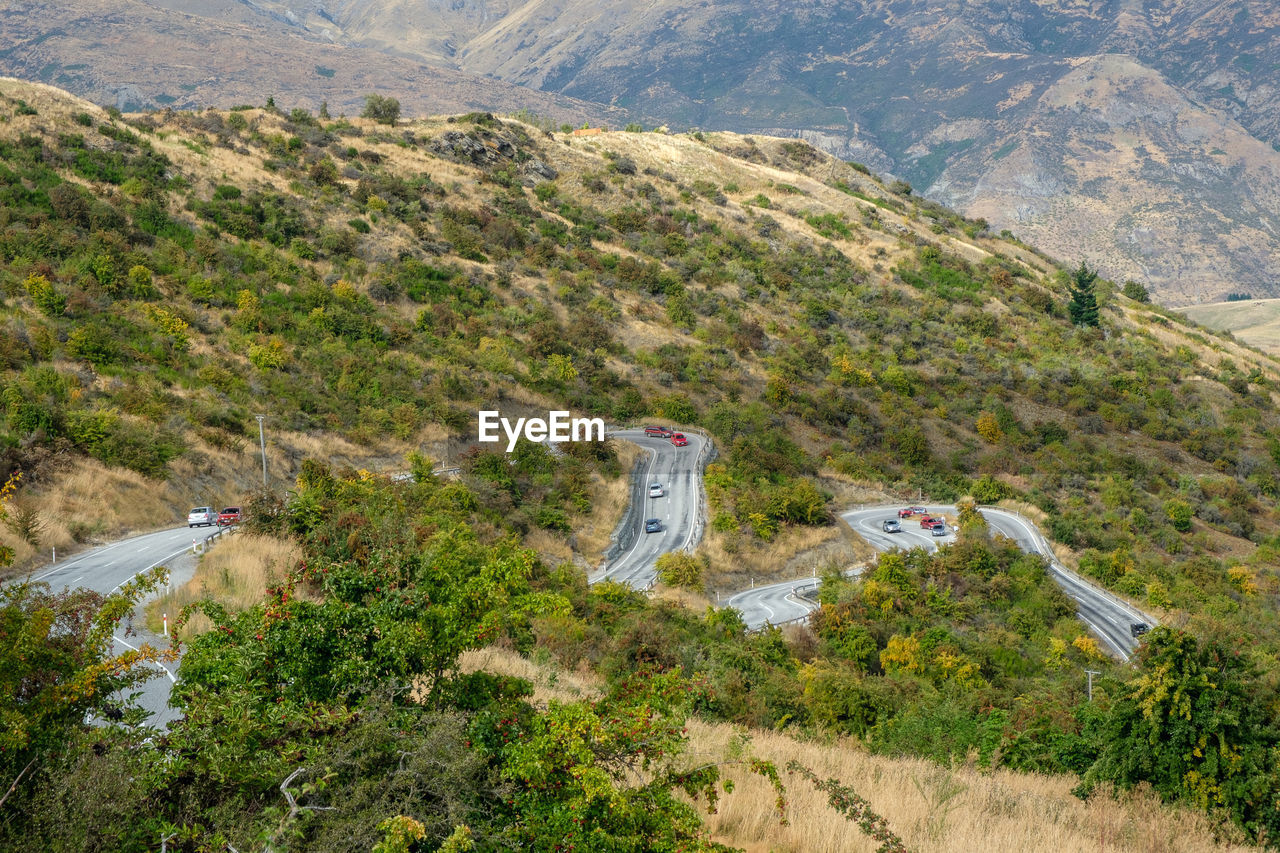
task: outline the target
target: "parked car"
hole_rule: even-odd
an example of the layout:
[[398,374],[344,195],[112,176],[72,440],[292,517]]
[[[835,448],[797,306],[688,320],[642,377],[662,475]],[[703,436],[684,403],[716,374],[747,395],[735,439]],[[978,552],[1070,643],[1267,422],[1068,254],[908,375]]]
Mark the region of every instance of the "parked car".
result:
[[1144,622],[1138,622],[1134,623],[1131,623],[1131,636],[1136,639],[1149,631],[1149,625]]
[[664,488],[660,483],[654,483],[649,486],[648,494],[650,498],[659,498],[663,497],[665,493]]
[[925,515],[920,518],[920,527],[926,529],[930,529],[935,522],[943,521],[941,519],[929,515]]
[[193,508],[188,514],[187,524],[189,528],[200,526],[211,526],[216,524],[218,519],[218,514],[212,507],[206,506]]
[[896,512],[899,518],[909,518],[915,514],[914,508],[906,508],[900,509]]
[[900,522],[896,519],[887,519],[882,522],[882,530],[887,533],[897,533],[901,532],[901,527]]
[[931,532],[934,537],[942,537],[948,535],[949,531],[945,523],[940,520],[930,527]]
[[217,523],[220,526],[228,526],[238,524],[241,519],[241,508],[237,506],[230,506],[225,508],[218,514]]
[[912,506],[914,507],[909,507],[910,511],[915,514],[927,514],[927,510],[923,507],[917,506]]
[[645,525],[645,533],[651,533],[660,532],[662,529],[662,525],[659,519],[654,518],[646,520]]
[[670,439],[673,445],[678,446],[685,446],[689,443],[687,439],[682,433],[676,432],[671,435]]
[[644,431],[646,436],[665,438],[670,438],[674,432],[670,428],[663,426],[645,426]]

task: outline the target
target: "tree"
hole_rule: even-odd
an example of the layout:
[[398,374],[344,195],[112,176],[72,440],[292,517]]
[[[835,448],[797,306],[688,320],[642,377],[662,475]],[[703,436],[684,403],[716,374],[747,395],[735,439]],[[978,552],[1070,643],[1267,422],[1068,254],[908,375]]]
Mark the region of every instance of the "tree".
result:
[[361,117],[373,119],[381,124],[394,125],[400,117],[401,107],[397,99],[376,94],[368,94],[365,99],[365,108]]
[[149,645],[117,655],[111,653],[113,635],[118,624],[131,614],[140,597],[160,584],[168,571],[159,567],[124,584],[121,591],[105,596],[82,588],[53,594],[45,583],[20,583],[0,588],[0,804],[44,761],[67,746],[70,732],[85,725],[86,715],[99,710],[118,717],[122,710],[117,694],[157,675],[151,663],[163,657]]
[[1080,265],[1072,274],[1072,279],[1069,286],[1070,298],[1068,309],[1073,324],[1080,326],[1090,326],[1097,327],[1099,323],[1099,313],[1095,290],[1095,286],[1098,276],[1097,270],[1090,270],[1085,262],[1081,261]]
[[660,578],[665,585],[676,587],[683,587],[696,590],[701,590],[703,583],[703,563],[692,555],[684,552],[676,551],[665,553],[658,557],[655,567]]
[[1189,532],[1192,528],[1193,508],[1185,501],[1175,498],[1166,502],[1164,508],[1166,516],[1174,528],[1180,532]]
[[[20,474],[12,474],[0,489],[0,522],[7,523],[9,519],[8,512],[10,501],[17,488],[17,483],[20,478]],[[0,568],[6,567],[12,563],[14,556],[14,550],[0,542]]]
[[1122,289],[1122,293],[1127,297],[1141,303],[1150,303],[1150,296],[1145,286],[1139,282],[1130,279],[1125,282]]
[[978,417],[976,423],[976,429],[980,436],[986,441],[991,444],[997,444],[1003,439],[1004,434],[995,415],[987,411],[983,411]]
[[499,814],[511,840],[507,847],[550,853],[557,850],[679,850],[726,853],[732,849],[709,839],[697,811],[700,804],[713,814],[721,791],[733,790],[721,782],[721,763],[741,765],[773,786],[780,817],[785,805],[785,791],[775,765],[743,755],[723,761],[701,761],[689,751],[685,725],[690,706],[706,697],[705,686],[676,672],[636,672],[599,701],[561,704],[553,700],[546,711],[532,716],[508,715],[480,737],[498,758],[502,779],[511,785],[506,814]]
[[1280,826],[1280,810],[1277,806],[1276,730],[1265,711],[1275,701],[1238,649],[1233,651],[1212,640],[1199,640],[1188,633],[1160,626],[1148,634],[1139,651],[1140,669],[1110,711],[1101,742],[1103,749],[1081,784],[1082,793],[1101,782],[1110,782],[1125,790],[1147,781],[1166,801],[1184,800],[1206,809],[1222,809],[1256,838],[1274,839]]

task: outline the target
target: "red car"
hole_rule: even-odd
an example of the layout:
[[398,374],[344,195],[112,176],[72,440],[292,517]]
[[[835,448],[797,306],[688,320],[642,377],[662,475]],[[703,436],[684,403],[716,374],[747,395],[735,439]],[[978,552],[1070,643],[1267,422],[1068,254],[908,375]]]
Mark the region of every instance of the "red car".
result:
[[228,526],[238,524],[241,519],[241,508],[237,506],[225,507],[219,514],[217,518],[217,524],[220,526]]
[[926,515],[920,518],[920,525],[922,528],[931,529],[935,523],[942,523],[943,519]]
[[898,518],[907,518],[913,516],[915,512],[914,508],[907,507],[909,508],[904,508],[897,511]]
[[646,436],[666,438],[670,438],[674,432],[671,429],[663,426],[645,426],[644,431]]
[[686,446],[688,442],[687,438],[681,433],[677,432],[672,434],[671,439],[672,444],[676,446]]

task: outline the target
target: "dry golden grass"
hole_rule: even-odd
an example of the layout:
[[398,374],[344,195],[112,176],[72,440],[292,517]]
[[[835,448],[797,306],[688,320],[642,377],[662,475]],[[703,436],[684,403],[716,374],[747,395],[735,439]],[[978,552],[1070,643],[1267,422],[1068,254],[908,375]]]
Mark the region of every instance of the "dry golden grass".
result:
[[176,522],[175,512],[166,489],[131,470],[107,467],[92,459],[80,459],[74,466],[50,474],[38,489],[20,488],[14,504],[35,510],[42,526],[38,539],[39,549],[19,539],[8,530],[0,530],[0,537],[15,548],[15,569],[24,570],[48,561],[52,547],[65,557],[87,544],[96,544],[126,532],[154,529]]
[[459,658],[459,670],[465,673],[480,671],[525,679],[534,686],[533,703],[544,708],[550,700],[562,702],[597,699],[602,695],[601,681],[597,675],[585,669],[571,673],[555,667],[536,664],[509,649],[491,647],[466,652]]
[[530,529],[523,537],[523,544],[527,547],[532,549],[547,563],[556,564],[573,560],[574,552],[570,544],[562,534],[535,527]]
[[[1084,803],[1070,793],[1077,781],[1072,777],[981,770],[974,767],[944,768],[921,759],[896,759],[869,755],[856,743],[811,743],[769,732],[752,732],[752,753],[782,766],[793,759],[813,769],[821,778],[835,778],[867,799],[912,850],[950,853],[1004,851],[1063,853],[1102,851],[1221,851],[1250,849],[1242,845],[1219,843],[1214,836],[1215,825],[1202,814],[1162,806],[1152,793],[1137,793],[1118,799],[1098,796]],[[852,853],[875,850],[877,845],[827,806],[826,797],[798,778],[788,777],[788,826],[781,826],[773,809],[774,793],[766,782],[738,768],[728,771],[737,788],[706,821],[717,838],[755,853],[774,850]],[[688,730],[695,749],[711,756],[723,755],[735,733],[731,727],[692,721]]]
[[[201,558],[194,575],[188,583],[149,603],[146,608],[148,626],[155,630],[160,629],[161,614],[168,614],[171,622],[185,605],[209,598],[233,612],[243,611],[262,600],[267,587],[282,580],[287,572],[302,556],[296,543],[275,538],[237,533],[216,542]],[[213,626],[204,614],[194,614],[182,631],[188,636],[200,633]]]
[[707,608],[713,606],[712,600],[707,596],[683,588],[667,586],[659,581],[655,585],[649,594],[652,599],[675,604],[698,613],[705,612]]
[[821,527],[785,526],[771,542],[764,542],[745,534],[720,532],[708,529],[697,552],[710,560],[711,570],[706,579],[708,588],[715,590],[735,591],[747,588],[753,579],[758,584],[820,574],[827,565],[837,565],[844,570],[868,558],[873,551],[870,546],[854,534],[843,522],[838,522]]
[[[854,740],[805,741],[774,732],[749,731],[750,753],[783,767],[793,759],[809,767],[822,778],[834,778],[867,799],[911,849],[925,853],[994,853],[1093,853],[1097,851],[1143,851],[1147,853],[1221,853],[1254,849],[1240,843],[1217,841],[1215,830],[1234,836],[1200,813],[1163,806],[1150,791],[1081,801],[1070,793],[1077,781],[1074,777],[982,770],[972,766],[945,768],[920,759],[873,756]],[[786,774],[789,825],[781,825],[774,807],[775,793],[768,783],[740,766],[729,765],[725,774],[735,782],[735,792],[723,797],[717,813],[703,818],[717,840],[757,853],[800,851],[807,853],[864,853],[877,847],[804,781]],[[527,679],[534,687],[534,704],[597,698],[601,692],[600,679],[587,671],[568,673],[527,660],[509,649],[488,648],[463,655],[463,671],[483,671]],[[691,760],[721,762],[729,758],[743,730],[724,724],[710,724],[694,719],[688,722]]]

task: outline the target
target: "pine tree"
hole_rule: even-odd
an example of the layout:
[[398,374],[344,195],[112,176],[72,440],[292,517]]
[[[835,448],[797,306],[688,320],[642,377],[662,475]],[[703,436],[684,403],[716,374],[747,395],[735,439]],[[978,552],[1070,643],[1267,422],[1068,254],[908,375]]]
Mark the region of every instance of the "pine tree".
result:
[[1072,321],[1076,326],[1099,326],[1099,310],[1094,289],[1098,274],[1096,270],[1090,270],[1084,261],[1081,261],[1079,268],[1073,273],[1070,288],[1071,299],[1068,305],[1068,310]]

